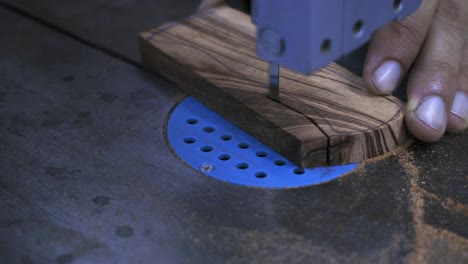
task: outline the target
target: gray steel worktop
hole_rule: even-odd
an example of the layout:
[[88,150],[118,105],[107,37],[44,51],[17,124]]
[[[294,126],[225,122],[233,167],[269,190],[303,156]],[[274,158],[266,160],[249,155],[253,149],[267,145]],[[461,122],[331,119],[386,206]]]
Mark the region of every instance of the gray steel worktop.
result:
[[[241,187],[204,176],[180,163],[167,147],[163,135],[163,125],[169,110],[186,95],[157,76],[145,72],[139,67],[138,32],[190,14],[196,9],[196,1],[137,1],[127,0],[99,1],[4,0],[0,4],[0,263],[244,263],[248,261],[265,263],[318,262],[373,262],[393,263],[422,260],[437,263],[468,263],[468,133],[446,136],[435,145],[417,142],[393,155],[367,162],[362,168],[338,180],[322,185],[296,189],[273,190]],[[358,55],[346,58],[345,64],[358,65],[362,59]]]

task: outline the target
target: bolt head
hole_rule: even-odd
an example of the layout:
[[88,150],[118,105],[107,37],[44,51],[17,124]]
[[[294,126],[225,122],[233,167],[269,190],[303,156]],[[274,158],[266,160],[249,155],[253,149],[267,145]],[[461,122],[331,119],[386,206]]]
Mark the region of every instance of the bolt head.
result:
[[265,29],[261,31],[260,36],[259,42],[260,46],[266,54],[270,55],[271,56],[280,56],[283,54],[284,50],[284,42],[283,40],[278,33],[271,29]]
[[206,172],[211,172],[215,169],[214,165],[207,163],[203,163],[205,164],[200,165],[199,169],[201,170],[199,171]]

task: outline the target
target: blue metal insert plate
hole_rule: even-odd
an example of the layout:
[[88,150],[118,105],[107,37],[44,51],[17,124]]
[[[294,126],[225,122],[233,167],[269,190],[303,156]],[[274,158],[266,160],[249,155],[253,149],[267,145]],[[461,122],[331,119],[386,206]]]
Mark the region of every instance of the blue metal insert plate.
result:
[[287,188],[314,185],[332,180],[356,168],[359,164],[351,164],[339,166],[320,167],[309,169],[301,169],[288,160],[214,112],[192,97],[188,97],[174,109],[168,121],[166,132],[169,144],[180,158],[195,169],[215,178],[225,181],[246,186],[277,188]]

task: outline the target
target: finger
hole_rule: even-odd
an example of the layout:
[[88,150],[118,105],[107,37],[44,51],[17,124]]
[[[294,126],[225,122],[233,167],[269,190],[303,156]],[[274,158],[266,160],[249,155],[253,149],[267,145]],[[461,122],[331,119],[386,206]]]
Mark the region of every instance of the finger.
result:
[[391,94],[398,85],[401,80],[413,63],[424,41],[431,24],[431,20],[436,9],[438,0],[424,0],[417,11],[400,22],[391,22],[379,30],[374,33],[369,48],[364,67],[364,72],[363,77],[367,87],[371,92],[379,94]]
[[198,8],[198,11],[202,11],[205,10],[218,6],[222,5],[225,2],[222,0],[202,0]]
[[422,140],[431,142],[437,140],[444,134],[447,125],[448,113],[452,104],[454,94],[457,87],[465,36],[465,31],[468,24],[468,6],[465,0],[445,0],[440,1],[433,19],[433,22],[422,50],[413,69],[408,85],[408,100],[406,116],[406,123],[409,130],[414,136]]
[[460,72],[458,80],[458,86],[454,98],[451,109],[448,118],[447,132],[460,132],[464,130],[468,127],[468,28],[466,34],[463,55],[461,61],[461,65]]

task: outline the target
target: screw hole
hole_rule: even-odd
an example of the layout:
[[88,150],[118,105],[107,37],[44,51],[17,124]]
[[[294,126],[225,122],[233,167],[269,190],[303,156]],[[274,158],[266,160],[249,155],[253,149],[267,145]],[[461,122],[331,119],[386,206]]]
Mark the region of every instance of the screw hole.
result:
[[205,127],[204,126],[203,131],[207,133],[211,133],[215,131],[215,128],[208,126],[209,127]]
[[189,138],[184,138],[184,143],[188,144],[192,144],[196,142],[196,139],[191,137],[187,137]]
[[219,156],[218,159],[222,161],[227,161],[231,159],[231,156],[227,154],[223,154]]
[[393,11],[396,15],[397,14],[402,10],[403,5],[403,1],[401,0],[394,0],[393,3]]
[[188,124],[193,125],[198,123],[199,121],[200,120],[193,118],[189,118],[191,119],[187,119],[186,122]]
[[213,149],[213,147],[208,145],[204,146],[203,145],[200,149],[201,151],[206,152],[211,152]]
[[297,175],[301,175],[305,173],[305,170],[301,168],[295,168],[293,171],[293,173]]
[[275,160],[274,163],[275,165],[280,166],[284,166],[286,163],[286,161],[281,159],[277,159],[279,160]]
[[360,38],[363,32],[363,22],[362,20],[358,20],[358,22],[357,20],[353,26],[353,36],[356,38]]
[[257,157],[263,158],[268,156],[268,153],[264,151],[257,151],[256,154]]
[[236,166],[237,168],[243,170],[248,168],[250,166],[246,163],[241,162],[243,163],[238,163]]
[[326,53],[330,52],[331,48],[331,44],[332,44],[330,39],[326,39],[324,40],[323,41],[321,45],[320,50],[320,51],[322,54],[326,54]]
[[262,171],[258,172],[256,172],[255,175],[256,178],[263,178],[267,177],[267,173]]
[[244,142],[241,143],[240,144],[239,142],[238,147],[242,149],[246,149],[249,148],[249,144]]
[[230,135],[222,135],[220,138],[224,141],[228,141],[232,139],[232,136]]

